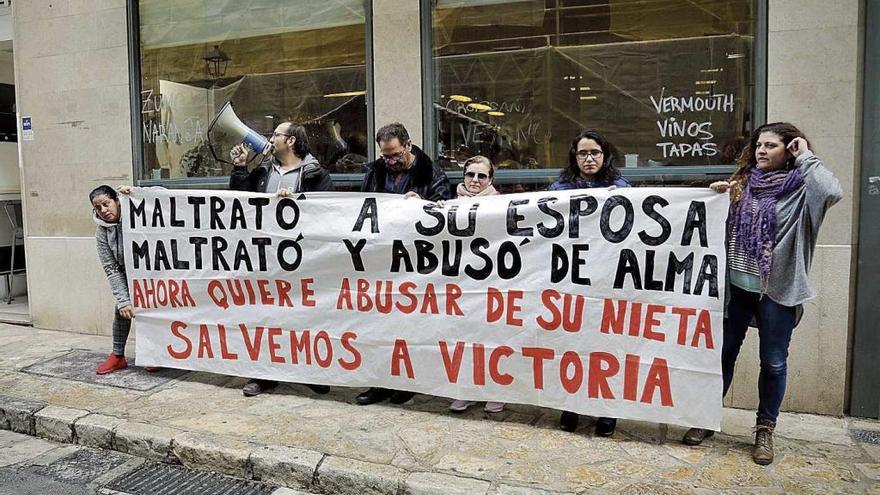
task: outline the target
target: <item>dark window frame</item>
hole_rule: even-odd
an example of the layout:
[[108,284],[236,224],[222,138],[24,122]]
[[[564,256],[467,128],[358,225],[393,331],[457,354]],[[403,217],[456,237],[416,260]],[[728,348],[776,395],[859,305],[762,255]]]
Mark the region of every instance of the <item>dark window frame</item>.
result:
[[[767,106],[767,49],[768,27],[768,0],[753,0],[755,11],[755,30],[753,45],[753,63],[754,91],[751,108],[752,119],[750,132],[766,122]],[[436,100],[438,82],[433,61],[433,10],[436,0],[419,0],[422,13],[420,17],[420,28],[422,43],[422,84],[423,106],[423,132],[432,136],[436,133],[436,111],[433,104]],[[735,163],[726,165],[696,166],[682,166],[658,168],[643,168],[621,169],[622,174],[636,183],[651,177],[664,177],[670,180],[703,179],[708,180],[728,177],[735,169]],[[544,176],[558,176],[560,169],[549,168],[536,170],[497,171],[498,180],[516,181],[517,176],[529,182]],[[423,148],[429,156],[436,156],[436,144],[433,139],[425,139]],[[447,173],[453,181],[461,173]]]
[[[170,179],[150,179],[143,177],[144,151],[142,139],[141,89],[139,0],[127,0],[130,100],[132,123],[131,127],[133,183],[140,186],[159,185],[172,188],[225,188],[228,183],[228,177],[214,177]],[[433,25],[432,12],[435,0],[420,0],[420,26],[422,70],[421,76],[424,134],[433,136],[436,123],[436,113],[433,105],[437,90],[433,59]],[[767,64],[768,0],[755,0],[756,19],[753,53],[754,92],[751,109],[753,129],[766,122],[767,104]],[[724,165],[666,168],[660,170],[649,168],[623,170],[624,175],[638,182],[647,177],[663,176],[672,179],[725,177],[733,172],[735,165]],[[373,136],[375,132],[374,104],[373,43],[372,0],[364,0],[365,16],[365,45],[367,124],[367,136]],[[560,170],[551,168],[536,170],[498,171],[498,181],[513,182],[519,179],[530,181],[557,175]],[[363,174],[333,174],[334,183],[344,187],[354,187],[362,181]],[[436,143],[431,139],[423,139],[423,148],[429,156],[436,156]],[[368,160],[375,160],[375,146],[368,146]],[[460,173],[453,172],[449,174],[452,181],[461,180]]]
[[[143,120],[141,110],[141,76],[139,0],[126,0],[127,10],[128,48],[131,124],[132,156],[132,182],[138,186],[161,186],[174,189],[227,189],[230,176],[180,178],[168,179],[152,179],[144,177],[144,148],[142,138]],[[374,102],[373,44],[372,0],[364,0],[365,26],[365,63],[366,79],[367,137],[375,135]],[[360,184],[363,174],[331,174],[335,184]],[[367,145],[368,161],[375,160],[375,147]],[[373,141],[369,138],[368,143]]]

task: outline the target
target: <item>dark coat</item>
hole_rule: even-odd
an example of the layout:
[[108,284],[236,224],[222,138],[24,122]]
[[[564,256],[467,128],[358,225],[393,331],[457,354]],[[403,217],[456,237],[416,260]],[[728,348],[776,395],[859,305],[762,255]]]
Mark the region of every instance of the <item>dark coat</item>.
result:
[[[270,169],[278,161],[270,156],[263,160],[259,165],[249,172],[245,166],[234,167],[230,177],[229,188],[233,190],[256,192],[266,192]],[[333,191],[334,187],[329,172],[318,164],[312,155],[307,155],[301,171],[300,190],[295,192]]]
[[564,190],[569,190],[595,187],[604,188],[614,186],[621,188],[633,186],[626,178],[619,176],[610,181],[608,180],[591,181],[583,180],[577,181],[563,175],[547,188],[549,191]]
[[[411,174],[411,178],[407,192],[412,191],[419,195],[422,199],[430,201],[446,200],[451,198],[451,187],[445,172],[438,166],[417,146],[413,145],[412,152],[415,156],[415,162],[407,172]],[[388,173],[384,159],[380,158],[369,164],[361,189],[362,192],[385,192],[385,186]]]

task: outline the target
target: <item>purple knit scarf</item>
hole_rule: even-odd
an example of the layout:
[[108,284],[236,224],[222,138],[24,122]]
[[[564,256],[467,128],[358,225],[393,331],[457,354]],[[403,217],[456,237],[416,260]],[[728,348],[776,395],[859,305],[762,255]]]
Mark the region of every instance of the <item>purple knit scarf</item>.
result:
[[[741,199],[734,206],[729,222],[736,227],[736,249],[744,252],[757,261],[763,288],[766,284],[771,266],[777,226],[776,205],[778,200],[801,187],[805,182],[799,169],[790,170],[766,171],[756,168],[751,171]],[[754,200],[758,201],[756,207],[751,206]]]

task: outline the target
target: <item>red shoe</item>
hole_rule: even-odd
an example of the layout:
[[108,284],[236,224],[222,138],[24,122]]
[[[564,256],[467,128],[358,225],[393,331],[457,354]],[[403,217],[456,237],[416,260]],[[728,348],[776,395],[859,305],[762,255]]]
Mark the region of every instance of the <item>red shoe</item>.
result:
[[101,364],[97,367],[96,374],[103,375],[110,373],[127,368],[127,362],[124,356],[118,356],[111,353],[109,357]]
[[155,366],[148,366],[144,367],[144,370],[151,373],[157,372],[161,370],[161,367]]

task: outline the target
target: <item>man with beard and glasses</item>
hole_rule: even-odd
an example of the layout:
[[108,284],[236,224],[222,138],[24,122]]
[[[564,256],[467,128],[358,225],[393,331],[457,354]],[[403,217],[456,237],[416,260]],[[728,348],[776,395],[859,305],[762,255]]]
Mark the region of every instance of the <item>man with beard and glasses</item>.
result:
[[[402,124],[396,122],[384,126],[378,130],[376,138],[382,156],[369,164],[361,189],[362,192],[401,194],[408,198],[419,198],[430,201],[448,200],[451,196],[451,189],[449,181],[443,170],[438,166],[418,147],[411,142],[408,132]],[[414,397],[414,392],[391,390],[377,387],[373,387],[357,396],[356,402],[361,405],[368,405],[388,399],[395,404],[403,404],[408,402]]]
[[403,194],[407,197],[416,197],[430,201],[451,199],[451,189],[449,180],[441,168],[433,163],[431,159],[418,147],[411,142],[408,132],[402,124],[395,122],[382,127],[377,133],[376,139],[382,156],[368,165],[368,169],[361,188],[362,192],[381,192],[395,194]]
[[[286,120],[277,126],[271,137],[271,152],[261,160],[250,172],[247,166],[252,149],[242,144],[235,146],[230,153],[234,166],[230,178],[229,189],[262,193],[274,193],[282,197],[301,192],[326,191],[333,191],[334,187],[329,172],[320,165],[311,152],[305,127]],[[259,395],[276,387],[279,383],[274,380],[252,378],[242,389],[242,393],[249,397]],[[321,384],[305,384],[317,394],[325,394],[329,392],[329,387]]]

